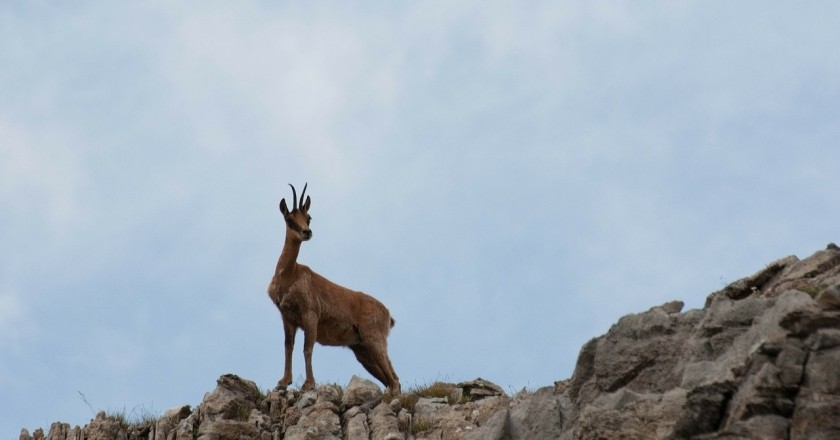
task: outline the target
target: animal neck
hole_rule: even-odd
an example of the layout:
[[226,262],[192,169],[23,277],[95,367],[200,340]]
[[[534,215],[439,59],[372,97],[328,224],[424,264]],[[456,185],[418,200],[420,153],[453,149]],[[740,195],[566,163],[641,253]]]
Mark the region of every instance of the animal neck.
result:
[[285,241],[277,266],[275,274],[275,278],[288,277],[293,274],[297,264],[297,260],[299,253],[302,241],[294,235],[291,231],[287,229]]

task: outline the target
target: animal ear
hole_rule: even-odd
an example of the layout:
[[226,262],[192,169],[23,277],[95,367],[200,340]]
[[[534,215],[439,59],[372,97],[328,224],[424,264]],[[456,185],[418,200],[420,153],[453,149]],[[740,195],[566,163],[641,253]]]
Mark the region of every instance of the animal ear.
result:
[[281,212],[284,216],[289,214],[289,211],[285,201],[285,199],[282,199],[279,205],[279,208]]
[[304,211],[308,211],[310,207],[311,203],[311,198],[308,196],[307,195],[305,203],[303,205],[303,209]]

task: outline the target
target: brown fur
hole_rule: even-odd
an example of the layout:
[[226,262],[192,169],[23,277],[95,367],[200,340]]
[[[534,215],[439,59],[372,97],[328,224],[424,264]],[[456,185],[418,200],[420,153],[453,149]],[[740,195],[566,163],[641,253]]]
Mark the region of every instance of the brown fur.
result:
[[310,219],[308,212],[311,202],[308,196],[304,202],[305,186],[299,208],[296,199],[290,212],[283,198],[280,205],[286,225],[285,243],[268,290],[271,299],[281,312],[285,336],[285,363],[284,374],[278,385],[285,389],[292,381],[292,354],[297,328],[303,329],[306,376],[302,389],[306,390],[315,385],[311,363],[312,350],[315,342],[325,345],[349,347],[366,370],[380,381],[393,392],[400,393],[400,384],[387,353],[387,337],[394,322],[387,308],[373,297],[338,285],[317,274],[308,267],[297,263],[301,243],[311,238]]

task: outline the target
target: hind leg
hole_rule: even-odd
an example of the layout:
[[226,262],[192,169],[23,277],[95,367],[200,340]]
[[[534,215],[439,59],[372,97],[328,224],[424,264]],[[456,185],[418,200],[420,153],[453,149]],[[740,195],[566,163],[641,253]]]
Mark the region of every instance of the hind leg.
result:
[[394,394],[401,394],[401,387],[398,376],[395,371],[386,350],[384,353],[387,368],[387,372],[391,378],[391,384],[389,387]]
[[360,344],[350,347],[357,359],[368,372],[385,385],[388,386],[387,377],[385,373],[376,362],[367,346]]
[[387,344],[383,342],[375,343],[370,341],[365,343],[354,346],[353,350],[357,358],[364,367],[390,390],[396,394],[400,394],[400,387],[399,380],[394,370],[387,353]]
[[375,363],[383,373],[386,379],[383,383],[395,394],[399,394],[401,390],[399,379],[395,372],[387,352],[387,344],[383,341],[370,350]]

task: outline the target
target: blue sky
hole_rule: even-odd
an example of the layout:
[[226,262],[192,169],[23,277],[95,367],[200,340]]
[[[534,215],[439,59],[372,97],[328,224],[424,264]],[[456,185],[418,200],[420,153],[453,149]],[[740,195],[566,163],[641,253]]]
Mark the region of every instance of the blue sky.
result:
[[[677,298],[700,308],[707,294],[788,254],[806,256],[838,238],[840,163],[840,59],[837,3],[695,2],[579,2],[449,2],[340,4],[245,2],[122,3],[98,2],[0,4],[0,393],[0,435],[7,437],[59,420],[82,425],[94,415],[79,393],[95,408],[133,413],[199,403],[219,375],[233,372],[271,389],[282,374],[282,327],[266,291],[282,246],[284,227],[276,204],[291,193],[286,183],[310,184],[314,238],[304,245],[299,260],[335,282],[376,296],[398,320],[389,341],[392,360],[404,386],[485,377],[510,391],[547,385],[571,375],[580,346],[622,317]],[[313,357],[316,380],[345,384],[354,373],[368,377],[349,350],[317,346]],[[303,374],[301,347],[296,347],[295,376]]]

